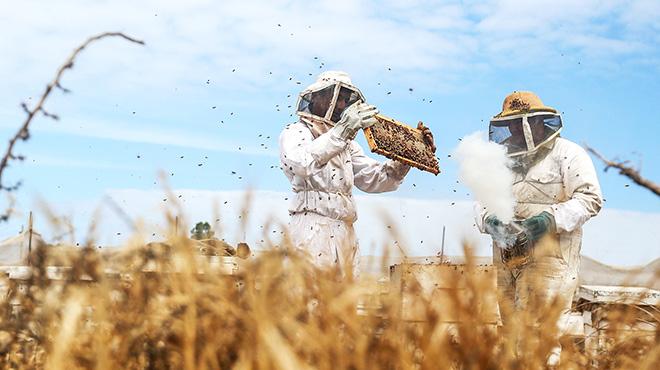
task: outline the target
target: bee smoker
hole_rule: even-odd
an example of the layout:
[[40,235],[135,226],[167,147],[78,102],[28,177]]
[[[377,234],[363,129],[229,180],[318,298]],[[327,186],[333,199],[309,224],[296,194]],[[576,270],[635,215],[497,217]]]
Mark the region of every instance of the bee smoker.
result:
[[507,231],[516,238],[512,238],[513,243],[505,248],[500,248],[503,263],[510,268],[518,268],[527,264],[531,261],[532,241],[529,240],[524,230],[521,226],[521,221],[513,221],[506,225]]

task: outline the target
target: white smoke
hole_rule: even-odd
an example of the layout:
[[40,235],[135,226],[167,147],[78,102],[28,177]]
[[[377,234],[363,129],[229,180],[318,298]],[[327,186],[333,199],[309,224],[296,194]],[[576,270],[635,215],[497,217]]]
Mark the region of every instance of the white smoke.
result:
[[494,215],[505,224],[509,223],[513,218],[515,201],[512,189],[513,175],[509,167],[510,160],[506,153],[506,149],[502,146],[487,140],[484,132],[478,131],[462,138],[461,142],[454,151],[454,155],[459,163],[459,180],[470,189],[475,200],[485,207],[488,213]]

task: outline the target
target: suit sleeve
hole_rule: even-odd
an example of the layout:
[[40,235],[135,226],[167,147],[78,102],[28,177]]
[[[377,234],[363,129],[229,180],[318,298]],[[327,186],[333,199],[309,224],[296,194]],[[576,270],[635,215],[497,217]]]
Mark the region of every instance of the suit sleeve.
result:
[[345,149],[348,143],[337,135],[333,130],[327,132],[314,139],[312,133],[304,126],[295,124],[287,126],[280,136],[279,140],[280,150],[280,159],[285,171],[291,172],[303,178],[307,178],[318,172],[334,157]]
[[553,214],[558,231],[562,232],[570,232],[580,227],[589,219],[597,214],[602,207],[603,200],[599,183],[593,163],[585,150],[576,144],[571,143],[563,154],[564,159],[562,163],[562,179],[565,192],[571,197],[566,201],[551,206],[551,213]]

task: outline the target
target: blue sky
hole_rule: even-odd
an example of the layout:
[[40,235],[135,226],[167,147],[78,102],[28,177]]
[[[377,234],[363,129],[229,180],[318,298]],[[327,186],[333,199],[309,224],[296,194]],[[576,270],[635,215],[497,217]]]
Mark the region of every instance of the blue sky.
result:
[[[388,197],[468,201],[467,189],[456,183],[456,164],[448,156],[461,136],[487,127],[488,118],[499,112],[503,98],[513,90],[533,90],[548,104],[564,112],[564,138],[594,146],[605,155],[641,162],[643,176],[660,182],[658,138],[660,131],[660,4],[656,1],[447,1],[290,1],[196,1],[178,2],[156,1],[66,1],[52,2],[24,1],[5,6],[0,14],[0,81],[0,136],[8,138],[24,118],[19,102],[35,99],[71,50],[89,35],[105,31],[121,31],[147,42],[145,48],[117,40],[104,40],[86,50],[62,81],[72,94],[54,93],[46,108],[62,117],[59,123],[40,117],[32,125],[33,138],[17,148],[28,157],[25,164],[15,164],[6,175],[10,181],[22,179],[25,184],[17,195],[18,211],[36,210],[38,197],[56,205],[95,204],[109,191],[118,189],[161,190],[158,174],[162,169],[171,188],[221,191],[253,189],[261,191],[287,192],[290,186],[278,168],[277,138],[282,127],[296,118],[291,116],[298,92],[324,70],[339,69],[349,72],[368,100],[384,113],[410,124],[423,120],[435,133],[442,172],[438,177],[413,170],[400,190]],[[602,165],[596,162],[608,209],[658,214],[660,199],[613,172],[601,173]],[[9,224],[0,225],[0,236],[14,234],[24,219],[22,215]]]

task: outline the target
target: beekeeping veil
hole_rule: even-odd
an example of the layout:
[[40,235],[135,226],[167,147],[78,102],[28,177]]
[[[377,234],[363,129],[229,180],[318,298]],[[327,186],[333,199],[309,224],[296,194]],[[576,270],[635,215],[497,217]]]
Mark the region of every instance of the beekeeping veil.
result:
[[538,96],[531,92],[522,91],[513,93],[506,97],[504,101],[502,111],[491,119],[489,129],[489,139],[494,142],[506,146],[508,155],[516,160],[522,160],[526,157],[533,156],[539,149],[550,145],[559,134],[562,128],[562,122],[561,117],[555,109],[544,105]]
[[297,105],[297,114],[307,123],[319,124],[332,126],[339,121],[344,110],[358,101],[365,102],[363,95],[353,84],[349,76],[346,72],[336,71],[327,71],[320,74],[315,82],[300,93]]

